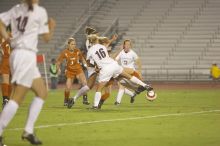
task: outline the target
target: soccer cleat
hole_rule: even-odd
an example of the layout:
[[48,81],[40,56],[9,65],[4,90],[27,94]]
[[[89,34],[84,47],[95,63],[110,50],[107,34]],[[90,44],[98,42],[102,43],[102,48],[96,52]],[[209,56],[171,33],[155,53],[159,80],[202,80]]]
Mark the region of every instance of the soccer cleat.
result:
[[99,109],[98,106],[93,106],[86,109],[90,110],[98,110]]
[[131,95],[130,103],[134,103],[136,95],[135,93],[132,97]]
[[10,101],[8,99],[4,99],[2,105],[2,109],[4,109],[5,105]]
[[102,105],[103,105],[105,100],[103,100],[101,99],[99,103],[98,108],[101,109]]
[[121,104],[120,103],[116,101],[116,102],[113,104],[117,106]]
[[89,105],[90,104],[88,100],[87,95],[83,95],[83,104],[85,105]]
[[26,133],[28,132],[24,131],[21,138],[23,139],[21,140],[26,140],[30,142],[31,144],[36,145],[40,145],[43,143],[35,136],[37,135]]
[[153,90],[153,88],[149,85],[148,85],[145,87],[148,92]]
[[90,109],[97,110],[98,110],[98,106],[92,106],[92,108]]
[[5,146],[3,143],[3,138],[4,137],[0,136],[0,146]]
[[68,104],[68,102],[64,102],[64,106],[67,106]]
[[75,102],[74,103],[74,98],[69,98],[67,106],[68,109],[69,107],[69,109],[73,107],[71,106],[73,106]]
[[140,94],[142,92],[146,90],[149,91],[153,90],[153,88],[149,85],[144,86],[146,87],[143,86],[139,86],[137,90],[135,92],[136,94]]

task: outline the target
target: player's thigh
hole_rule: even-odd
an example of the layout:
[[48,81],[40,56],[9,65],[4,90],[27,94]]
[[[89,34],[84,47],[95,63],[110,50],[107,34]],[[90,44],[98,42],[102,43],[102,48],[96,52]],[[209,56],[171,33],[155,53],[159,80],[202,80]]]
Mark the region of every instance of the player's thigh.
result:
[[10,75],[8,74],[2,74],[2,83],[4,83],[9,84],[10,82]]
[[85,76],[84,72],[81,72],[81,73],[77,75],[78,80],[82,83],[83,86],[87,85],[86,77]]
[[126,73],[130,74],[130,75],[134,73],[134,70],[130,68],[123,68],[123,69]]
[[101,92],[107,83],[108,82],[103,81],[105,82],[99,82],[96,89],[96,92]]
[[33,92],[34,92],[36,96],[42,98],[42,99],[46,99],[47,95],[47,90],[44,80],[41,78],[37,78],[33,80],[32,87],[31,88]]
[[88,79],[87,84],[90,89],[92,89],[95,84],[97,76],[97,73],[94,73],[91,75],[90,76]]
[[132,76],[129,74],[123,69],[122,74],[121,72],[120,76],[127,79],[131,79]]
[[13,87],[13,91],[12,91],[10,99],[13,100],[20,105],[23,101],[25,96],[29,89],[29,88],[26,87],[21,85],[15,85],[14,83]]

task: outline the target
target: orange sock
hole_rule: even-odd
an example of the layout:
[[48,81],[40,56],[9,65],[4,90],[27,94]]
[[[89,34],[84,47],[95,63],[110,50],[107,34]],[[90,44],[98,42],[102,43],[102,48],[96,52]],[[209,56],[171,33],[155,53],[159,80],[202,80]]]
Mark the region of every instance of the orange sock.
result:
[[65,94],[64,97],[64,102],[67,102],[69,98],[70,94],[70,91],[65,91],[64,94]]
[[101,96],[101,100],[105,101],[110,95],[109,93],[105,93]]

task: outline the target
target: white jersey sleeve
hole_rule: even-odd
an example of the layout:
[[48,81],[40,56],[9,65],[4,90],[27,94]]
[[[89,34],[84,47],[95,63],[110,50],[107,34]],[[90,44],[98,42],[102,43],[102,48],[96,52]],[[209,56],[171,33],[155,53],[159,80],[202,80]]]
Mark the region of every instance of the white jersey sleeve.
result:
[[0,16],[0,20],[6,25],[4,26],[8,26],[9,25],[11,21],[13,8],[9,10],[9,11],[1,13]]
[[41,19],[39,29],[39,34],[49,33],[48,21],[48,17],[47,12],[43,7],[41,12],[40,16],[41,14]]

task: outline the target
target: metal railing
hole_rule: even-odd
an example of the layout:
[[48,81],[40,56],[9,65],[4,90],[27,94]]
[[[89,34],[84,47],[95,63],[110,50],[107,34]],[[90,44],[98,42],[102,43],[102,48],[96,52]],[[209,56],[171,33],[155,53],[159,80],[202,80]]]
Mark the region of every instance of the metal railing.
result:
[[[84,27],[85,27],[96,11],[103,5],[106,0],[93,0],[91,4],[87,7],[89,8],[84,10],[84,11],[78,19],[74,25],[75,27],[76,25],[76,29],[74,29],[74,31],[66,38],[73,37]],[[67,39],[66,39],[65,43],[64,43],[60,46],[57,48],[63,48],[65,46]]]
[[117,35],[118,31],[118,27],[119,21],[118,17],[116,18],[115,18],[109,26],[102,35],[103,36],[108,36],[112,35],[116,33]]

